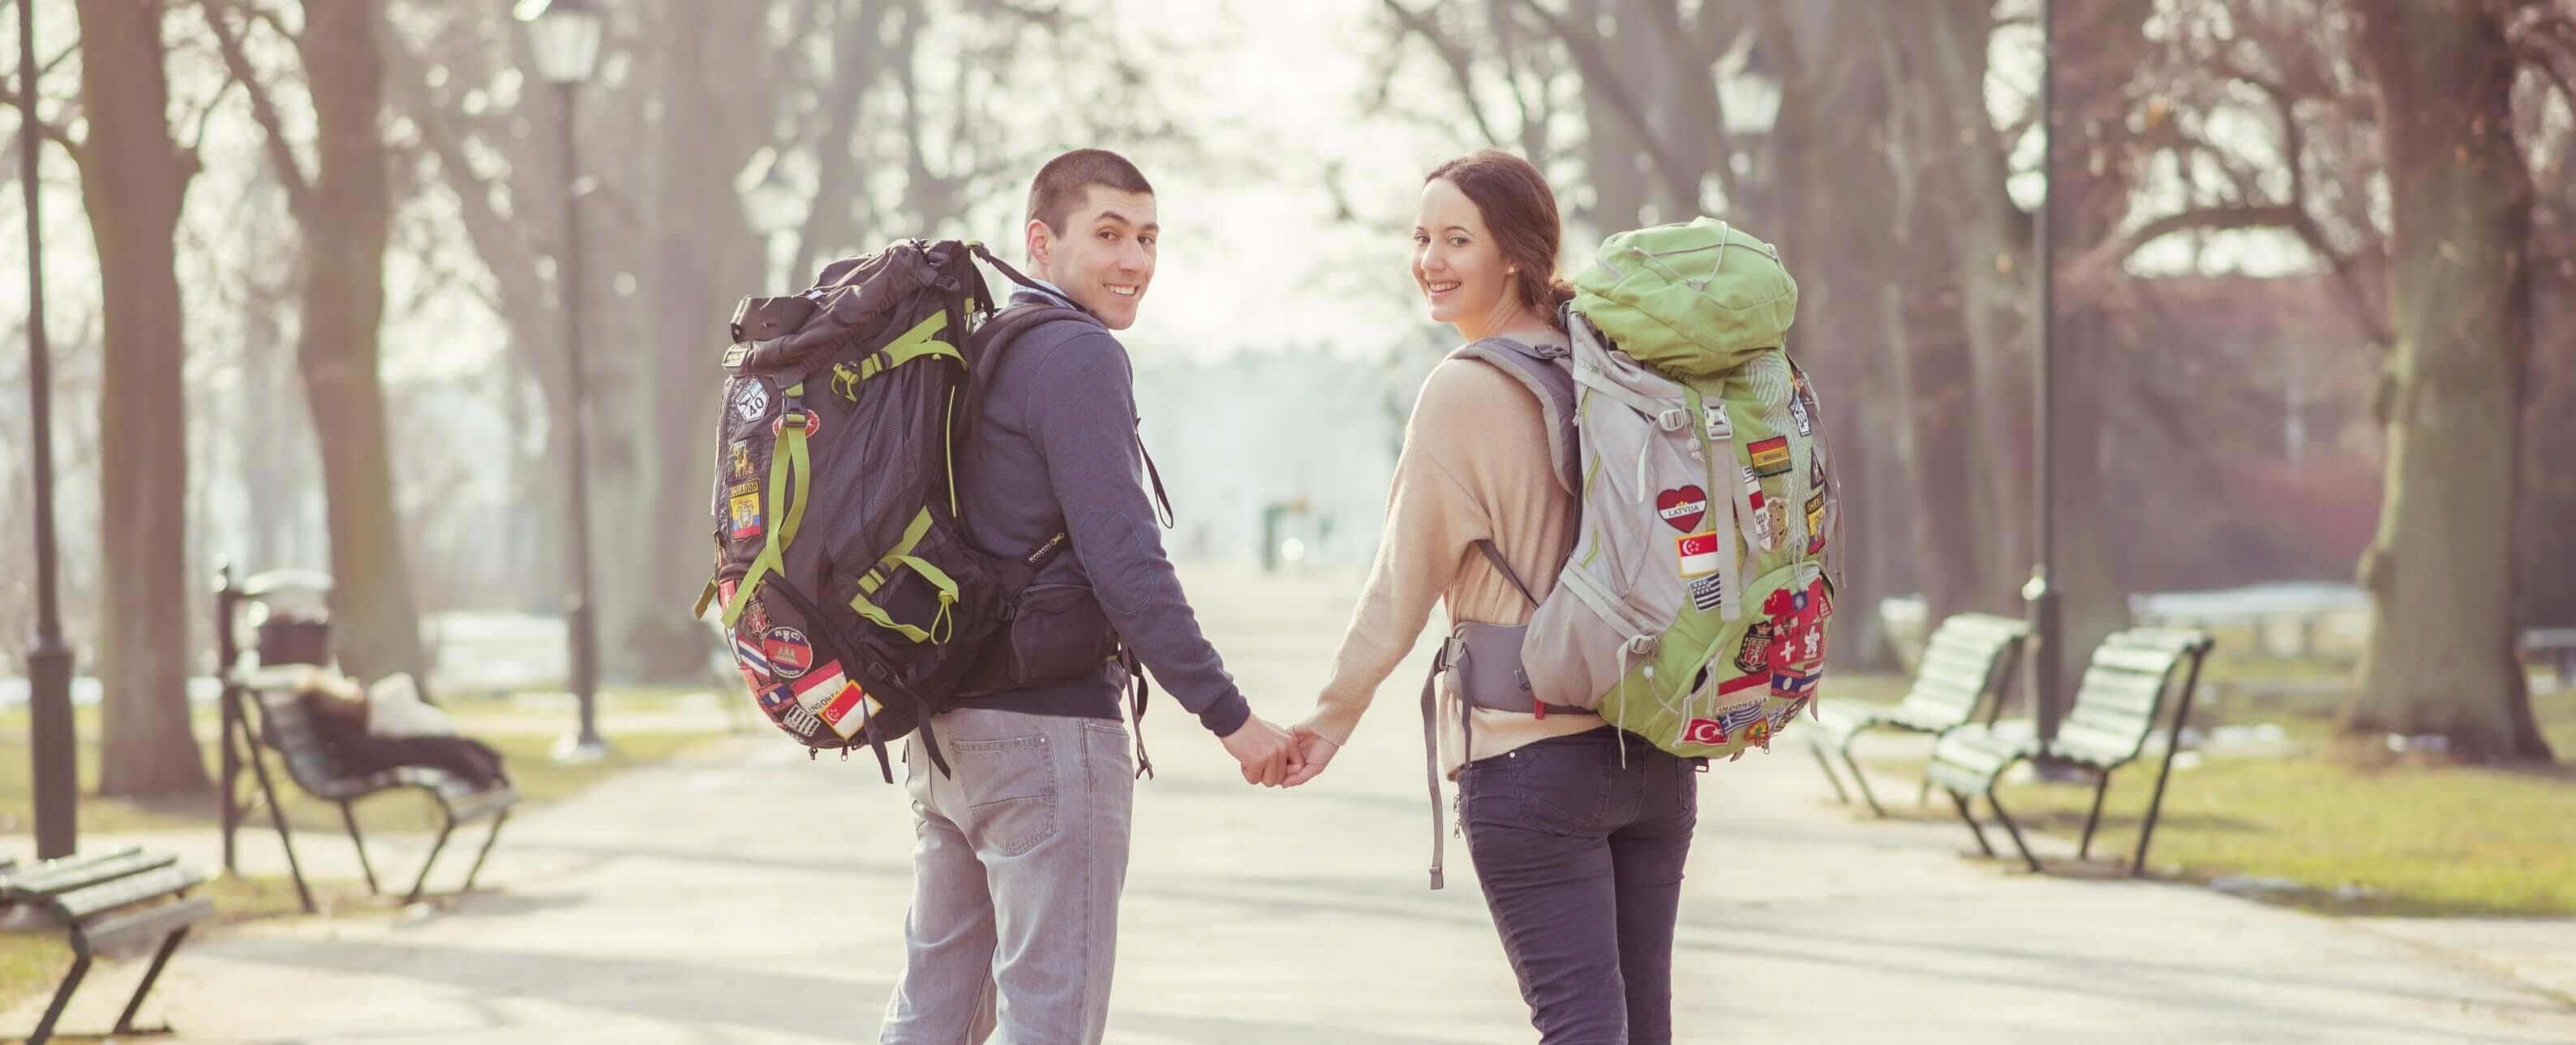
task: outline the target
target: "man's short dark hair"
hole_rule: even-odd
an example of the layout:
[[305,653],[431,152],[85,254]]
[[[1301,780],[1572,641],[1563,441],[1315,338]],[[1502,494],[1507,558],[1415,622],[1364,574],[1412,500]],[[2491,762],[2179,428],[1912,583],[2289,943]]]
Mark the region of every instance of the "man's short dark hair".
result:
[[1034,179],[1028,203],[1028,218],[1045,222],[1049,229],[1061,235],[1070,211],[1083,200],[1089,187],[1099,185],[1118,191],[1151,195],[1154,191],[1139,170],[1124,157],[1105,149],[1087,148],[1063,153],[1043,165]]

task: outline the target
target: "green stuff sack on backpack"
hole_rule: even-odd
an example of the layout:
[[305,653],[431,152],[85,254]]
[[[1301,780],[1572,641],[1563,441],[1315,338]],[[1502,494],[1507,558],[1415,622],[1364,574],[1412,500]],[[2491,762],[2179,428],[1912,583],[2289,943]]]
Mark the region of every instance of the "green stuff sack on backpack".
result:
[[1609,722],[1683,757],[1731,757],[1768,744],[1812,704],[1823,669],[1834,587],[1829,571],[1838,506],[1813,388],[1785,351],[1797,288],[1773,247],[1720,220],[1704,218],[1613,235],[1601,247],[1595,264],[1578,275],[1570,315],[1573,416],[1582,513],[1578,539],[1555,590],[1534,612],[1520,651],[1530,690],[1550,703],[1595,709]]

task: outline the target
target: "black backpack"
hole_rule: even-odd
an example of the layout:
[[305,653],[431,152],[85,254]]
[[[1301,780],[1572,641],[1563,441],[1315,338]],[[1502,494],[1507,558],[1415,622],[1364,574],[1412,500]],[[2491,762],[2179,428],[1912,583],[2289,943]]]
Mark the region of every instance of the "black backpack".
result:
[[[931,740],[930,718],[960,694],[989,643],[1003,637],[1021,592],[1068,543],[1063,533],[1017,555],[993,555],[972,545],[960,525],[954,469],[956,445],[971,429],[983,380],[1015,335],[1045,321],[1097,319],[1071,308],[1025,305],[999,310],[974,260],[980,259],[1022,284],[1029,281],[974,242],[907,240],[871,255],[828,264],[810,288],[794,296],[745,298],[733,315],[713,490],[715,573],[696,610],[717,601],[733,657],[763,714],[810,749],[869,747],[891,782],[885,745],[920,729]],[[1105,659],[1121,659],[1114,633],[1088,637]],[[935,741],[926,746],[933,764],[947,772]]]

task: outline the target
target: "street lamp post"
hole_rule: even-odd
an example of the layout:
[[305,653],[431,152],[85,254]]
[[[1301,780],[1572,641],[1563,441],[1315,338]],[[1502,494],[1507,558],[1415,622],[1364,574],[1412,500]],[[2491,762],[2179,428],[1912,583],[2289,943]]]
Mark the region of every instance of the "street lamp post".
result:
[[605,756],[608,747],[597,731],[598,642],[593,591],[585,453],[586,421],[582,323],[583,251],[579,207],[578,163],[574,127],[577,89],[595,73],[604,27],[603,15],[591,0],[520,0],[513,17],[527,25],[538,75],[556,87],[561,108],[560,132],[564,213],[564,245],[557,274],[558,294],[562,310],[571,407],[566,429],[569,491],[572,517],[567,539],[575,586],[567,610],[571,685],[579,704],[578,731],[557,744],[556,758],[568,761],[589,761]]
[[37,622],[33,645],[26,656],[38,859],[69,857],[77,844],[77,760],[71,699],[72,657],[61,633],[58,603],[50,426],[50,352],[45,323],[38,162],[42,144],[37,121],[33,3],[19,2],[19,87],[21,182],[24,196],[29,292],[28,340],[35,516]]
[[2060,665],[2063,661],[2062,597],[2050,578],[2056,545],[2055,480],[2054,307],[2054,280],[2052,218],[2055,203],[2054,62],[2056,55],[2054,0],[2042,0],[2040,15],[2042,57],[2038,101],[2043,197],[2036,216],[2034,245],[2036,285],[2035,353],[2035,561],[2033,573],[2023,592],[2028,601],[2033,637],[2029,675],[2034,718],[2041,740],[2053,739],[2062,710]]

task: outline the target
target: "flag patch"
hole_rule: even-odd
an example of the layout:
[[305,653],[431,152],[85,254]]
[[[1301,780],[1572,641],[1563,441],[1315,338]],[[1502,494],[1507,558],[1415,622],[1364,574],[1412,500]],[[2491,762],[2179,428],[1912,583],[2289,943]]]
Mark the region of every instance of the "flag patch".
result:
[[1751,467],[1757,475],[1768,477],[1787,473],[1793,466],[1790,444],[1786,436],[1776,436],[1749,445],[1748,450]]
[[740,636],[736,636],[733,641],[734,654],[745,670],[765,680],[776,673],[775,665],[763,652],[760,646]]
[[1720,568],[1720,544],[1716,533],[1711,530],[1682,536],[1676,539],[1677,556],[1680,576],[1686,580],[1717,573]]
[[780,677],[793,680],[802,676],[813,666],[812,648],[805,634],[795,627],[778,626],[767,630],[762,637],[761,650],[772,665],[771,671]]

